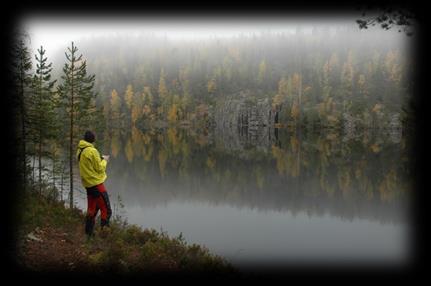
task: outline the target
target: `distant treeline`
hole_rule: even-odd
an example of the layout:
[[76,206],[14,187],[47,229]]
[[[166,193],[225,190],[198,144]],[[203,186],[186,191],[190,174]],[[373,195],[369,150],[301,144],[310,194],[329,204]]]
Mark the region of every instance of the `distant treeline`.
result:
[[390,121],[393,117],[404,119],[411,87],[410,67],[412,59],[409,53],[407,36],[391,31],[362,31],[353,25],[349,27],[327,28],[305,30],[297,29],[296,33],[262,33],[254,35],[240,35],[236,37],[188,41],[171,40],[165,37],[149,36],[129,36],[97,37],[81,41],[80,46],[87,56],[89,70],[96,75],[95,87],[99,94],[97,104],[103,108],[106,122],[109,127],[124,127],[144,121],[150,123],[156,121],[175,123],[181,121],[206,120],[211,107],[219,100],[223,100],[243,90],[250,90],[255,98],[270,98],[274,110],[279,112],[279,123],[285,124],[301,122],[336,126],[349,115],[370,127],[373,123]]

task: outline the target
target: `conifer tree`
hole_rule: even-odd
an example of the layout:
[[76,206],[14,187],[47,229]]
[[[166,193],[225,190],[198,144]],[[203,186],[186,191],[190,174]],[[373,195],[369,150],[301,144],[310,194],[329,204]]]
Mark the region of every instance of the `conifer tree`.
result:
[[54,95],[53,88],[56,80],[51,80],[52,63],[47,64],[47,57],[45,57],[46,49],[45,51],[42,46],[36,51],[39,52],[35,55],[36,63],[36,72],[32,80],[33,97],[31,110],[29,108],[29,117],[31,124],[31,128],[33,132],[33,143],[34,141],[38,162],[38,184],[39,192],[42,192],[42,169],[43,171],[42,159],[46,154],[44,146],[48,139],[52,138],[53,132],[51,124],[54,120],[55,113],[54,112]]
[[267,73],[268,73],[267,69],[267,65],[265,60],[262,60],[259,66],[258,81],[258,82],[261,86],[265,84],[267,79]]
[[166,110],[168,97],[168,90],[165,82],[165,78],[166,76],[164,70],[162,69],[160,74],[160,78],[159,83],[158,93],[160,100],[160,104],[161,104],[159,112],[159,116],[162,116]]
[[74,131],[81,131],[85,129],[91,129],[91,124],[95,119],[94,99],[96,95],[93,90],[95,79],[95,75],[88,75],[86,61],[82,59],[82,54],[78,55],[78,48],[72,43],[65,55],[67,60],[63,68],[62,83],[58,88],[60,94],[65,108],[66,119],[68,123],[69,164],[70,188],[70,208],[73,208],[73,172],[74,152],[79,134]]
[[27,132],[28,124],[26,102],[30,92],[29,89],[31,81],[31,72],[32,64],[30,54],[25,42],[27,35],[21,34],[17,39],[13,46],[12,55],[13,60],[12,63],[12,77],[14,80],[16,94],[14,107],[16,109],[18,116],[18,131],[19,145],[18,159],[20,172],[22,172],[22,177],[23,187],[25,191],[27,179],[27,158],[26,160],[27,148],[26,144],[27,138]]
[[124,95],[124,100],[125,106],[124,111],[124,115],[126,123],[126,126],[130,127],[132,120],[132,115],[131,117],[133,103],[134,101],[134,93],[133,86],[130,84],[128,84]]
[[140,94],[141,93],[135,93],[133,97],[133,100],[131,106],[131,121],[133,125],[135,124],[139,117],[140,118],[142,116],[143,106],[144,99],[145,95],[144,93]]
[[130,111],[132,107],[133,99],[134,101],[134,93],[133,88],[131,84],[128,84],[125,93],[125,101],[128,111]]
[[110,100],[110,111],[111,111],[110,115],[111,125],[113,125],[115,127],[119,127],[119,124],[118,124],[121,119],[121,113],[122,101],[118,94],[116,90],[114,90],[116,89],[112,90]]

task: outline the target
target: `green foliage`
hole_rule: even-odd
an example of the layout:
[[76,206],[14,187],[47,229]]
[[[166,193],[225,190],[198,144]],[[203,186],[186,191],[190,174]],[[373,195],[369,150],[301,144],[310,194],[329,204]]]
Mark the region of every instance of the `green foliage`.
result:
[[77,224],[83,223],[83,215],[78,210],[74,209],[72,210],[64,207],[64,203],[55,199],[51,194],[52,191],[44,188],[42,194],[32,191],[24,193],[18,205],[19,209],[22,210],[20,219],[19,220],[22,233],[27,233],[34,230],[35,228],[52,227],[68,229],[72,229]]
[[[120,273],[142,273],[178,271],[183,272],[208,272],[233,274],[236,270],[222,258],[213,255],[206,249],[194,244],[189,246],[181,235],[173,238],[169,237],[166,232],[159,232],[153,229],[143,229],[135,225],[128,225],[124,221],[118,220],[112,222],[109,228],[96,228],[95,236],[84,243],[87,262],[92,269],[98,271]],[[65,207],[63,202],[51,199],[34,192],[24,193],[19,206],[23,211],[19,221],[20,227],[20,239],[36,229],[52,228],[61,233],[66,233],[75,237],[84,236],[84,214],[76,209],[70,209]],[[82,230],[81,234],[76,234],[76,230]],[[79,245],[79,240],[71,242]]]
[[60,119],[66,128],[64,129],[63,138],[67,138],[64,143],[68,144],[69,158],[70,199],[70,207],[72,208],[74,204],[73,197],[73,162],[75,149],[79,139],[86,130],[95,130],[98,121],[103,121],[103,113],[96,113],[97,109],[95,103],[96,94],[93,90],[95,81],[95,75],[87,75],[87,65],[86,61],[82,59],[82,54],[78,56],[78,48],[72,43],[65,55],[67,60],[63,67],[62,82],[58,87],[58,93],[60,94],[61,112],[64,116]]
[[19,151],[16,160],[19,172],[22,177],[21,183],[24,188],[27,186],[28,172],[28,168],[29,168],[26,156],[27,152],[28,128],[29,123],[27,110],[28,108],[28,99],[31,95],[30,87],[31,81],[31,71],[32,65],[30,53],[27,46],[28,35],[21,32],[17,36],[12,49],[12,67],[11,71],[14,87],[13,110],[12,114],[16,114],[18,118],[14,118],[14,122],[17,129],[17,136],[19,144]]
[[62,103],[68,115],[68,119],[73,113],[74,121],[73,125],[78,127],[77,132],[80,137],[84,130],[90,129],[100,118],[101,114],[96,114],[95,98],[97,94],[94,91],[95,75],[87,75],[87,62],[82,58],[82,54],[78,56],[78,49],[72,41],[71,47],[68,48],[69,53],[65,53],[66,59],[67,60],[63,68],[62,83],[58,86],[58,90],[61,97]]
[[48,150],[47,147],[48,140],[55,137],[55,133],[57,120],[55,110],[55,95],[53,89],[56,80],[51,80],[52,63],[48,64],[45,55],[46,49],[45,51],[42,46],[38,50],[38,54],[35,55],[36,63],[36,71],[31,81],[32,95],[26,99],[26,105],[28,106],[26,114],[29,122],[28,127],[29,135],[26,140],[31,140],[32,144],[33,152],[37,157],[38,161],[38,180],[39,192],[41,192],[42,180],[42,174],[44,167],[42,160]]

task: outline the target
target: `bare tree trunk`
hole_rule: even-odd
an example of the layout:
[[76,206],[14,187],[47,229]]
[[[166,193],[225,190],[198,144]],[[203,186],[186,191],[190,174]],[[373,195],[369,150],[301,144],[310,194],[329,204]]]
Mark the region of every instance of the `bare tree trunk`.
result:
[[[42,151],[42,130],[40,125],[39,128],[39,141],[38,156],[39,176],[39,194],[42,194],[42,165],[41,161]],[[42,108],[42,76],[40,76],[39,89],[39,124],[43,123],[42,122],[42,116],[41,112]]]
[[40,129],[39,136],[39,142],[38,157],[39,175],[39,193],[42,194],[42,164],[41,160],[42,154],[42,133]]
[[53,186],[54,191],[55,189],[55,157],[53,157],[52,162],[52,172]]
[[298,148],[297,159],[297,163],[298,177],[300,177],[301,159],[301,144],[302,138],[301,134],[302,136],[301,127],[298,131]]
[[63,194],[64,178],[64,173],[65,169],[64,171],[65,166],[63,161],[61,175],[61,177],[60,181],[61,179],[60,188],[61,188],[60,191],[61,201],[63,201]]
[[299,98],[298,105],[299,113],[298,120],[300,124],[301,122],[301,109],[302,105],[301,105],[302,89],[302,73],[300,74],[299,91]]
[[70,128],[69,157],[69,165],[70,171],[69,169],[70,175],[70,208],[73,208],[73,153],[72,155],[73,149],[73,106],[74,102],[73,97],[73,87],[72,89],[72,98],[71,113]]
[[35,177],[35,160],[36,162],[35,154],[33,154],[32,174],[32,183],[34,187]]
[[20,64],[21,62],[20,71],[21,71],[20,76],[20,92],[21,90],[20,97],[20,103],[21,125],[21,129],[22,151],[21,149],[23,159],[22,164],[23,180],[24,186],[23,184],[24,192],[26,191],[27,179],[27,174],[26,153],[26,129],[25,120],[26,120],[24,95],[24,78],[25,76],[24,71],[24,67],[22,66],[23,60],[21,54],[21,59]]
[[25,109],[23,105],[24,104],[24,100],[21,100],[21,116],[22,122],[21,124],[22,134],[21,138],[22,142],[22,151],[21,149],[23,159],[22,164],[23,179],[24,185],[24,191],[26,191],[27,179],[27,164],[26,158],[27,160],[26,153],[26,137],[25,118]]

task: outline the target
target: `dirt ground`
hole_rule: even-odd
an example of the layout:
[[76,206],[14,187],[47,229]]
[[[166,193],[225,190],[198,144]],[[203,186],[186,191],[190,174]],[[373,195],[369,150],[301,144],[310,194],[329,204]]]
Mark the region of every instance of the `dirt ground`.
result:
[[86,235],[85,237],[83,226],[76,226],[74,231],[65,231],[51,227],[37,228],[22,239],[18,248],[18,253],[22,266],[30,270],[41,271],[54,271],[59,270],[64,271],[85,270],[88,262],[88,254],[85,249]]

